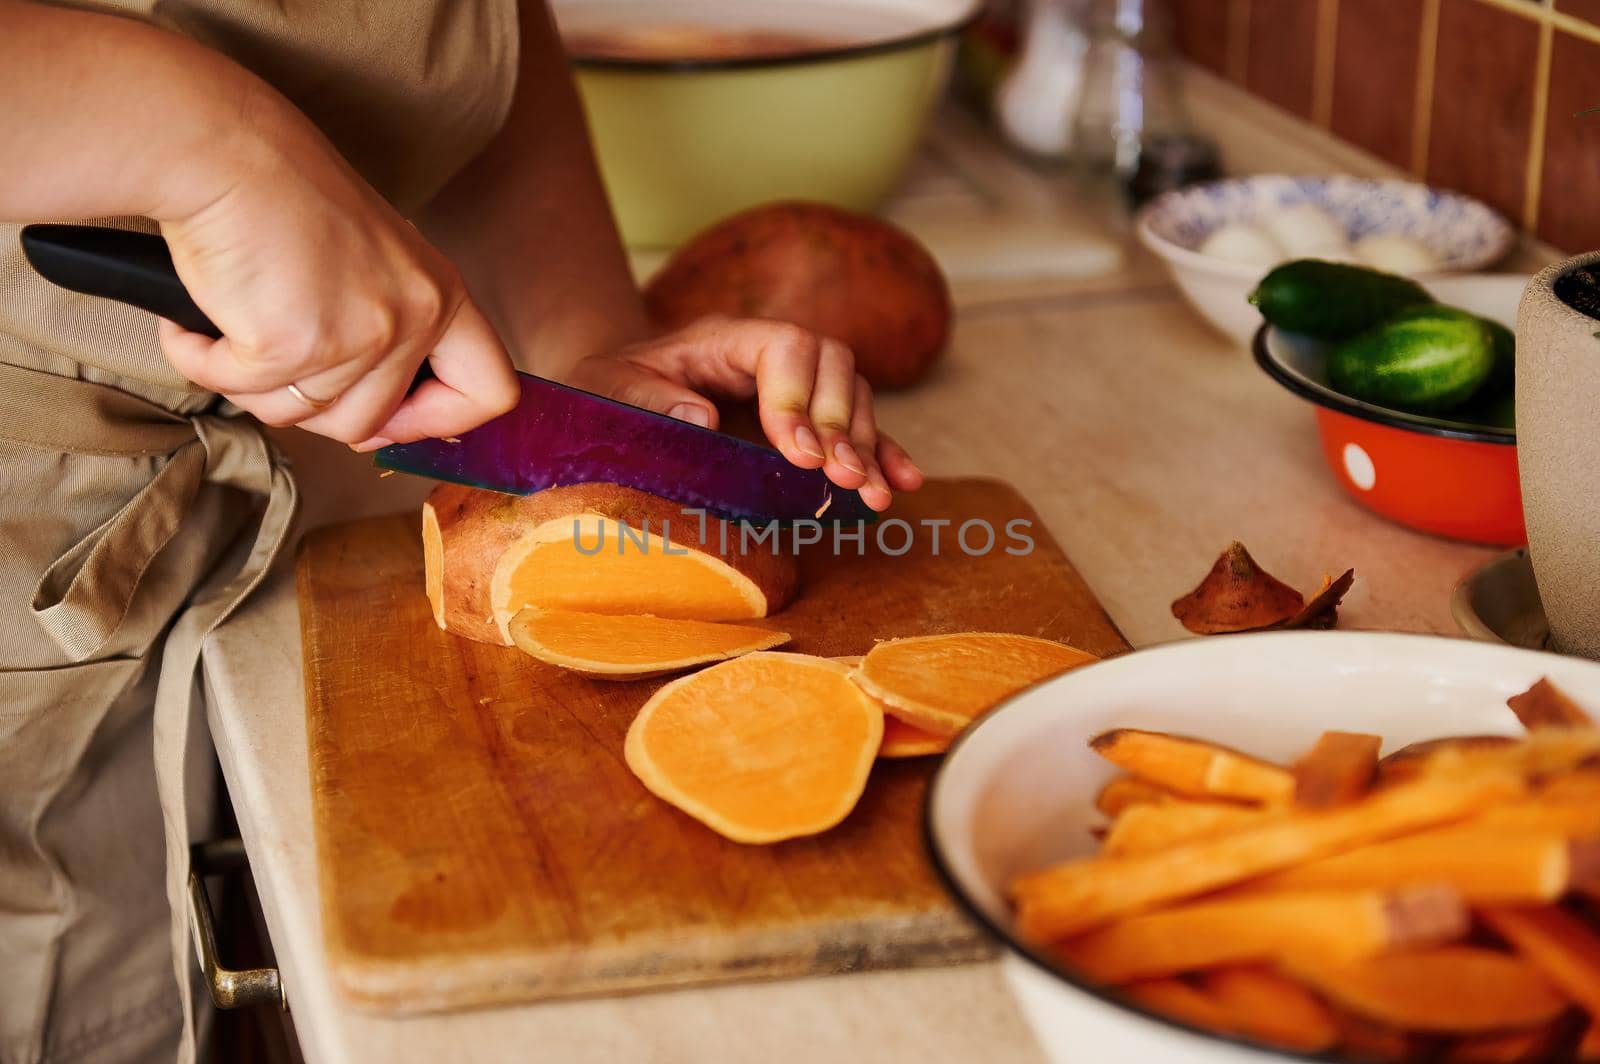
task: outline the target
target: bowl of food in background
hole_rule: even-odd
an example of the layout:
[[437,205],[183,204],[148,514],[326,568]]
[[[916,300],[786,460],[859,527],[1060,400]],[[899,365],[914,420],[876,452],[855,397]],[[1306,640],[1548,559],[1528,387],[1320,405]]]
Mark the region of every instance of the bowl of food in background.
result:
[[[950,750],[930,786],[925,819],[932,860],[954,897],[1007,947],[1003,970],[1050,1060],[1226,1064],[1294,1060],[1575,1059],[1597,996],[1576,997],[1558,951],[1600,944],[1593,911],[1572,903],[1595,875],[1569,856],[1588,852],[1600,827],[1593,771],[1582,766],[1600,741],[1581,711],[1600,712],[1600,664],[1540,652],[1455,639],[1383,633],[1290,632],[1183,641],[1084,666],[1019,694],[969,728]],[[1515,1036],[1529,1056],[1488,1055]]]
[[1246,298],[1269,269],[1281,262],[1305,257],[1354,262],[1406,276],[1428,278],[1483,269],[1507,254],[1515,241],[1515,230],[1505,218],[1476,199],[1409,181],[1338,176],[1259,175],[1198,184],[1166,193],[1139,212],[1135,230],[1142,243],[1162,260],[1186,301],[1215,328],[1242,344],[1247,344],[1260,322]]
[[858,210],[873,209],[894,189],[909,162],[949,71],[957,34],[977,12],[979,0],[772,0],[759,4],[728,0],[555,0],[554,13],[575,73],[603,177],[625,241],[633,247],[670,247],[725,215],[773,200],[806,199]]
[[1513,329],[1527,275],[1495,274],[1441,278],[1421,284],[1398,276],[1346,265],[1301,260],[1278,267],[1255,290],[1258,329],[1252,346],[1258,365],[1285,388],[1313,404],[1324,457],[1331,474],[1358,503],[1394,521],[1423,532],[1476,543],[1517,547],[1526,541],[1516,454]]

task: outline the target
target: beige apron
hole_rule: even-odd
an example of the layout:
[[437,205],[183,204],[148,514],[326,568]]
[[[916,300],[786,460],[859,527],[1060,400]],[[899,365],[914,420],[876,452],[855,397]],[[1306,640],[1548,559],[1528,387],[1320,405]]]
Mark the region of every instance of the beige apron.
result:
[[[217,397],[196,391],[163,361],[149,315],[52,288],[22,263],[13,225],[0,228],[0,1064],[190,1060],[193,1056],[192,955],[181,915],[189,842],[208,829],[210,761],[187,741],[198,714],[197,664],[204,639],[260,581],[289,535],[297,495],[285,464],[253,423]],[[322,127],[375,186],[404,210],[423,203],[498,130],[509,106],[516,68],[516,15],[513,1],[379,0],[285,4],[264,0],[135,0],[90,6],[158,22],[228,53],[279,87]]]

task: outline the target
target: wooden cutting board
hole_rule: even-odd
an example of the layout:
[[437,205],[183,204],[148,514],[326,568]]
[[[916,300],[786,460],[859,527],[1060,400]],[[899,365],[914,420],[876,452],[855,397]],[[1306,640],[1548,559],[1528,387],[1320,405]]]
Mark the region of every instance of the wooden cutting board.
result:
[[[842,825],[820,836],[764,847],[733,844],[653,796],[629,773],[622,756],[625,731],[638,708],[662,681],[593,682],[536,662],[518,651],[465,641],[436,629],[424,593],[417,519],[400,515],[321,529],[305,538],[298,569],[312,785],[326,944],[337,986],[353,1002],[379,1011],[406,1012],[731,980],[953,962],[987,955],[989,945],[944,896],[924,854],[921,803],[935,759],[879,763],[858,807]],[[894,513],[916,529],[912,550],[899,557],[879,553],[869,529],[863,554],[805,553],[801,596],[771,623],[793,634],[793,651],[830,655],[861,654],[878,638],[963,630],[1013,631],[1056,638],[1105,656],[1128,646],[1029,505],[1009,485],[989,480],[936,481],[897,502]],[[1007,521],[1031,521],[1032,553],[967,556],[953,539],[956,524],[986,519],[1005,537]],[[925,519],[948,519],[935,556]]]

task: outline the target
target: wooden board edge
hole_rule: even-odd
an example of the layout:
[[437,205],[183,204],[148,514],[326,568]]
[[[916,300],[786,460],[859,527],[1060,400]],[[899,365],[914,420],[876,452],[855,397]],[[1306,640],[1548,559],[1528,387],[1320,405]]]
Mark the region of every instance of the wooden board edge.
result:
[[818,947],[814,925],[770,934],[753,945],[746,939],[737,958],[698,957],[670,967],[652,965],[636,944],[584,950],[581,957],[484,957],[467,967],[454,960],[447,971],[433,972],[410,961],[361,960],[345,955],[334,962],[333,983],[341,998],[360,1011],[373,1015],[404,1016],[477,1008],[676,990],[685,988],[874,971],[940,967],[989,961],[998,956],[999,943],[959,913],[935,911],[910,919],[911,931],[896,942],[880,926],[868,928],[847,920],[823,931],[824,944]]

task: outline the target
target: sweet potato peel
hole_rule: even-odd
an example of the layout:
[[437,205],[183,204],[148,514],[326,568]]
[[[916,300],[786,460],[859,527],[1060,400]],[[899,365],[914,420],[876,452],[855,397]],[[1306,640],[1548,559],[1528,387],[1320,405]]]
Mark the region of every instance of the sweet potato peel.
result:
[[1196,589],[1172,603],[1172,612],[1186,628],[1199,634],[1219,634],[1268,628],[1286,621],[1300,613],[1305,603],[1301,593],[1262,570],[1242,544],[1235,540],[1225,550]]
[[1235,540],[1219,557],[1208,574],[1194,590],[1173,602],[1172,613],[1189,630],[1198,634],[1220,634],[1269,629],[1326,629],[1336,626],[1338,606],[1354,582],[1354,569],[1348,569],[1336,579],[1325,576],[1321,588],[1309,599],[1262,569],[1242,544]]

